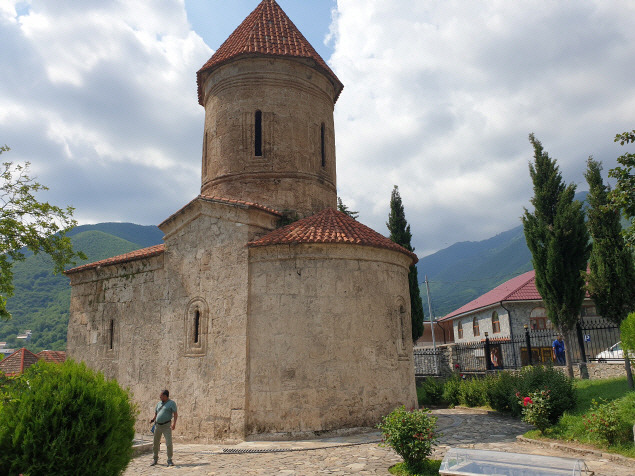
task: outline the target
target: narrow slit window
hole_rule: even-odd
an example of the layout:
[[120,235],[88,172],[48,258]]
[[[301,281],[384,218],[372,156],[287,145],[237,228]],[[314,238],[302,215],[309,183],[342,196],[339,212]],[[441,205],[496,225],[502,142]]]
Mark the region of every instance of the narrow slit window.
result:
[[195,344],[199,343],[200,318],[200,312],[198,309],[195,311],[194,320],[194,325],[193,340]]
[[114,320],[110,320],[109,333],[109,343],[108,341],[109,350],[111,350],[113,349],[114,341]]
[[320,140],[321,148],[321,163],[322,167],[325,167],[326,163],[325,150],[325,125],[323,122],[321,125],[321,136]]
[[256,157],[262,157],[262,113],[259,109],[255,113],[255,119],[254,144],[254,153]]

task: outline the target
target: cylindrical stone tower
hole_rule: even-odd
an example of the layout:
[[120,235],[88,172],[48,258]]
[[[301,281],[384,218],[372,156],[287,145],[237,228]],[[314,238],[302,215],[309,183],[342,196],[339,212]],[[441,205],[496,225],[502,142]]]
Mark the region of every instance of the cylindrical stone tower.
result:
[[300,217],[313,214],[327,207],[336,207],[336,166],[333,109],[343,85],[274,0],[263,0],[197,73],[199,102],[206,110],[204,133],[201,194],[262,204],[283,211],[296,212]]

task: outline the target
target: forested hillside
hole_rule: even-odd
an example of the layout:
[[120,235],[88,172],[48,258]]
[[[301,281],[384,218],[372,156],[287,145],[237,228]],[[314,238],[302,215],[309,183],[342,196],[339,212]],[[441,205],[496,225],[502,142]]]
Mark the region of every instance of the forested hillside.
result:
[[[66,346],[66,339],[70,299],[70,291],[69,278],[63,275],[54,275],[51,271],[53,267],[51,260],[47,255],[29,255],[25,261],[15,263],[13,268],[15,289],[15,295],[8,300],[8,308],[12,315],[11,321],[0,321],[0,341],[6,341],[8,348],[26,347],[35,352],[45,349],[54,350],[64,350]],[[129,252],[161,242],[163,234],[157,227],[136,225],[128,223],[101,223],[103,224],[79,226],[69,233],[75,249],[84,251],[90,262]],[[24,341],[16,339],[17,335],[29,328],[32,332],[32,340],[25,345]]]

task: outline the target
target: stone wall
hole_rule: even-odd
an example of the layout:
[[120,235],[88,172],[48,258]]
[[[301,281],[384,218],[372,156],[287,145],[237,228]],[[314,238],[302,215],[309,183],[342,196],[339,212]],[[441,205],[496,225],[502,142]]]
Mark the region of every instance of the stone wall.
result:
[[[244,438],[245,378],[247,363],[248,251],[245,245],[248,241],[273,228],[277,217],[261,210],[244,208],[199,199],[194,201],[160,225],[165,234],[166,252],[158,257],[71,275],[72,289],[68,344],[68,357],[86,361],[90,367],[101,370],[109,377],[116,378],[123,387],[129,387],[141,412],[136,430],[146,432],[161,389],[168,388],[179,407],[179,420],[174,438],[199,441],[219,441],[238,440]],[[112,350],[107,350],[107,329],[111,318],[115,323],[115,341]],[[193,330],[196,318],[199,323],[198,334]]]
[[[336,167],[333,113],[335,94],[333,84],[321,73],[299,60],[257,58],[252,57],[235,60],[218,68],[205,81],[205,131],[203,152],[202,193],[207,195],[238,199],[267,205],[278,210],[296,210],[300,216],[307,216],[328,207],[336,207]],[[262,112],[262,156],[255,156],[255,111]],[[321,127],[324,123],[324,166],[322,162]]]
[[347,244],[317,244],[313,245],[280,245],[250,249],[250,303],[248,332],[249,350],[247,433],[264,433],[277,434],[374,425],[384,415],[400,405],[416,407],[408,282],[409,257],[398,252]]

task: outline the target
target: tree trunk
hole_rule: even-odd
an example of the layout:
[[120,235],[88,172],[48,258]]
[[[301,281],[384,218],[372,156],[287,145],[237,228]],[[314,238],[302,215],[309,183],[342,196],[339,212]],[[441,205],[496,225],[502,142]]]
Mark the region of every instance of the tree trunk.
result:
[[625,367],[628,385],[630,389],[633,389],[634,387],[633,377],[631,367],[631,363],[627,353],[625,349],[624,352]]
[[565,355],[567,371],[568,377],[572,379],[574,378],[572,358],[572,347],[570,343],[571,335],[572,337],[573,333],[570,329],[564,333]]

